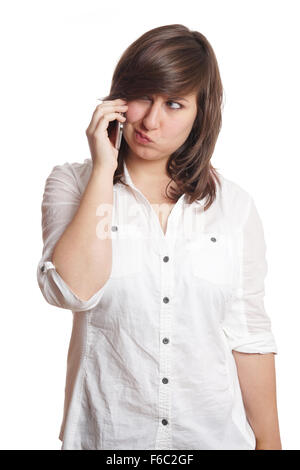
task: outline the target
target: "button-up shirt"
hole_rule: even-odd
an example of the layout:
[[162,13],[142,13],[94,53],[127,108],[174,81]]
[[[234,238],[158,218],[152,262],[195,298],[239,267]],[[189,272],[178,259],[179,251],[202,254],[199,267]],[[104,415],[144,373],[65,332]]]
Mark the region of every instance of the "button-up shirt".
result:
[[72,311],[73,323],[67,362],[64,410],[59,436],[63,450],[133,449],[199,449],[255,449],[255,436],[246,416],[233,350],[246,353],[278,353],[269,318],[264,306],[264,280],[267,272],[266,249],[262,223],[252,196],[239,185],[220,174],[221,187],[217,186],[216,200],[205,212],[203,200],[188,204],[185,194],[179,198],[168,217],[166,234],[162,230],[157,213],[143,194],[133,183],[125,162],[123,179],[128,186],[118,182],[113,187],[112,222],[110,234],[112,241],[112,268],[110,277],[100,290],[87,300],[80,299],[70,288],[57,271],[51,260],[54,246],[74,216],[92,171],[92,160],[88,158],[82,163],[66,163],[54,167],[46,181],[42,204],[43,251],[37,270],[38,284],[45,299],[51,305]]

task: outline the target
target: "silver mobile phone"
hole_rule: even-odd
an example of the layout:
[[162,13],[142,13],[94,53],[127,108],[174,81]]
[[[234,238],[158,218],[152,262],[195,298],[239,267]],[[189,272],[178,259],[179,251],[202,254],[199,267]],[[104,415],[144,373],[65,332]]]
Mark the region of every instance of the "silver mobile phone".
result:
[[[123,132],[123,123],[118,121],[117,122],[116,136],[115,143],[115,147],[118,151],[119,150],[121,143]],[[124,116],[125,113],[120,113]]]

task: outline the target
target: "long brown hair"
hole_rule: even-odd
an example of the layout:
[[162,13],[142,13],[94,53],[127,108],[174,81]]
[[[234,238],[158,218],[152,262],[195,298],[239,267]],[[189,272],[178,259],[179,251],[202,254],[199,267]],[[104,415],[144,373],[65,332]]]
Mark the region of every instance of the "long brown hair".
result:
[[[173,193],[168,196],[166,187],[166,196],[175,202],[182,194],[186,194],[189,203],[207,198],[204,210],[208,209],[216,197],[216,183],[222,186],[217,171],[210,162],[222,124],[223,89],[217,61],[212,47],[204,35],[197,31],[192,31],[182,24],[171,24],[149,30],[131,44],[122,54],[113,74],[110,94],[102,99],[109,100],[120,98],[130,101],[149,94],[166,94],[170,96],[179,96],[196,92],[198,112],[189,136],[181,146],[171,154],[167,162],[166,170],[171,179],[177,184],[178,190],[171,188]],[[123,137],[118,156],[118,166],[114,175],[114,184],[118,182],[123,183],[122,178],[124,171],[123,161],[129,146]]]

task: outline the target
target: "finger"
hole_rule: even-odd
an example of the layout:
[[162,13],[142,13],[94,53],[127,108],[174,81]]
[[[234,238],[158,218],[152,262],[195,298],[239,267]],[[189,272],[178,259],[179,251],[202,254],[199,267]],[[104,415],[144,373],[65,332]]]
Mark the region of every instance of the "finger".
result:
[[128,105],[124,104],[114,103],[104,103],[97,105],[95,109],[94,113],[98,110],[105,109],[106,111],[109,110],[109,111],[113,110],[117,110],[125,108],[128,108]]
[[113,113],[108,113],[103,116],[102,119],[100,119],[95,129],[94,133],[101,133],[105,130],[106,130],[110,122],[117,119],[117,120],[121,122],[125,122],[127,118],[120,113],[116,112],[111,112]]
[[107,104],[105,103],[114,104],[112,103],[119,104],[126,104],[127,102],[128,101],[124,99],[108,100],[103,100],[99,99],[96,101],[100,101],[102,105],[103,104]]
[[88,130],[92,133],[97,126],[100,118],[101,120],[104,115],[105,115],[110,112],[117,112],[117,111],[125,113],[127,111],[128,107],[127,105],[108,105],[104,107],[103,105],[98,105],[95,110],[92,116],[92,118],[88,127]]

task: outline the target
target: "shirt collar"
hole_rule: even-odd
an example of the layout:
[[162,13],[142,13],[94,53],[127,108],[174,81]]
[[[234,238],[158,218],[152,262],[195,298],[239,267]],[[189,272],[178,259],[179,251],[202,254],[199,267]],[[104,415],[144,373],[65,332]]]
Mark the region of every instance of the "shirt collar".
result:
[[125,160],[123,160],[124,172],[124,179],[123,177],[124,182],[136,190],[138,190],[134,184],[129,173]]
[[[132,180],[126,164],[125,160],[123,160],[124,170],[124,178],[123,178],[125,182],[126,183],[132,188],[139,193],[142,194],[140,190],[135,186]],[[179,200],[183,200],[185,195],[184,194],[178,199],[177,203]]]
[[[123,181],[136,191],[142,194],[140,190],[135,186],[132,180],[126,164],[125,159],[123,160],[124,170],[124,174]],[[178,201],[176,202],[181,201],[181,203],[186,200],[185,195],[186,194],[182,194],[178,200]],[[204,206],[205,200],[203,199],[197,202],[202,206]]]

